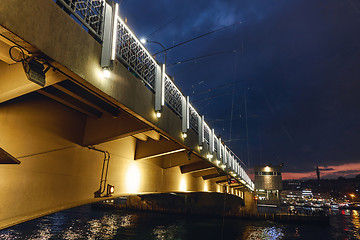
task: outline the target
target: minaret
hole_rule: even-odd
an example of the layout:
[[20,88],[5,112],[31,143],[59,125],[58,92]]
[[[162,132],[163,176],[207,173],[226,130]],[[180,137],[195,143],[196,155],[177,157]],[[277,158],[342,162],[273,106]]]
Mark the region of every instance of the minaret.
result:
[[317,165],[316,169],[317,179],[319,182],[320,178],[320,171]]

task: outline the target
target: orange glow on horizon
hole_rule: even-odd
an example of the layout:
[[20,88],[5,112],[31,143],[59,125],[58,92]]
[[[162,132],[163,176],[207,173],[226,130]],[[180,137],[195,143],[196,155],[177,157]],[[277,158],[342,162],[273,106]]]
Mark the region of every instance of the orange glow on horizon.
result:
[[[329,175],[336,178],[341,176],[343,177],[347,177],[347,176],[360,174],[360,163],[348,163],[350,164],[346,164],[335,166],[319,166],[320,172],[320,178],[327,178]],[[313,179],[317,178],[314,166],[314,171],[302,173],[287,172],[283,172],[282,174],[282,178],[283,180],[292,179],[297,179],[308,178]],[[328,169],[332,169],[333,170],[320,171],[324,168]],[[353,172],[346,173],[346,171],[351,171]]]

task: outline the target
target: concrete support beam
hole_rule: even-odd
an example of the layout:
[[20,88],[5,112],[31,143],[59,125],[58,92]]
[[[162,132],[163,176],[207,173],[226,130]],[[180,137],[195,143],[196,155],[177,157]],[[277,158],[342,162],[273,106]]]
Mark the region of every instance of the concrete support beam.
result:
[[165,169],[170,168],[182,166],[201,161],[203,161],[202,159],[197,156],[193,154],[188,155],[190,154],[189,153],[185,151],[184,151],[170,155],[164,156],[163,159],[163,163],[162,167]]
[[149,131],[144,132],[145,135],[156,141],[159,141],[161,137],[161,135],[157,132],[153,130]]
[[88,105],[77,99],[52,86],[50,86],[44,89],[38,90],[38,92],[56,101],[72,108],[83,113],[88,116],[94,117],[95,118],[99,118],[102,116],[102,112]]
[[218,172],[217,168],[213,167],[215,168],[211,168],[207,170],[196,172],[195,172],[191,174],[193,177],[202,177],[208,175],[214,174],[218,174]]
[[219,173],[221,174],[217,173],[219,174],[212,174],[201,177],[204,179],[202,180],[212,180],[216,181],[226,179],[227,177],[228,176],[224,173]]
[[172,141],[165,138],[161,138],[159,139],[161,140],[157,141],[150,139],[145,142],[141,141],[137,141],[136,145],[135,156],[134,160],[140,160],[158,157],[162,156],[176,153],[181,152],[186,150],[183,147],[176,143]]
[[148,136],[143,133],[137,133],[139,134],[135,134],[132,136],[138,139],[143,141],[147,141],[148,137]]
[[[1,61],[0,62],[0,70],[1,76],[0,87],[1,91],[0,92],[0,103],[20,96],[25,94],[39,90],[41,87],[33,82],[29,81],[25,74],[23,67],[21,63],[17,63],[12,65],[9,65]],[[46,74],[46,85],[50,85],[55,83],[64,79],[64,77],[58,73],[53,71],[48,71]]]
[[85,132],[83,142],[83,146],[93,145],[124,137],[131,136],[138,133],[142,133],[151,130],[149,126],[145,124],[133,117],[124,112],[120,112],[117,118],[114,118],[113,116],[106,114],[102,117],[98,119],[88,117],[86,123]]
[[0,164],[18,164],[21,162],[18,160],[10,154],[0,147]]
[[182,174],[189,173],[197,172],[207,170],[214,168],[214,167],[211,163],[204,161],[200,161],[202,162],[198,162],[182,166],[180,168]]
[[227,183],[228,180],[227,179],[223,179],[223,180],[216,181],[217,184],[226,183]]

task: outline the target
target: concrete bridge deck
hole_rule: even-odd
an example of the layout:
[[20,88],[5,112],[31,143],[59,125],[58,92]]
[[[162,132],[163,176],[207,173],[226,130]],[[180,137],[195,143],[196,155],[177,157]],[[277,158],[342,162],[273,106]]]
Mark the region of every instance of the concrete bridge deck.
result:
[[[160,93],[151,88],[146,77],[140,77],[131,65],[127,66],[121,57],[112,61],[110,77],[103,77],[104,39],[91,30],[86,31],[72,17],[52,0],[14,1],[0,0],[0,164],[1,188],[0,209],[0,229],[46,214],[74,206],[95,201],[94,192],[100,188],[102,197],[106,195],[107,183],[115,187],[114,196],[131,194],[188,191],[228,192],[245,199],[245,204],[250,208],[253,203],[252,198],[253,185],[237,158],[215,136],[200,117],[198,122],[184,128],[185,117],[188,121],[191,117],[184,109],[184,100],[180,105],[180,113],[170,103],[167,95],[167,104],[161,106],[161,118],[156,117],[154,106]],[[25,72],[31,58],[49,70],[45,73],[45,87],[31,82]],[[99,185],[104,163],[106,172]],[[195,111],[186,104],[188,112]],[[112,18],[115,13],[114,4],[112,8]],[[229,178],[235,180],[229,184]]]

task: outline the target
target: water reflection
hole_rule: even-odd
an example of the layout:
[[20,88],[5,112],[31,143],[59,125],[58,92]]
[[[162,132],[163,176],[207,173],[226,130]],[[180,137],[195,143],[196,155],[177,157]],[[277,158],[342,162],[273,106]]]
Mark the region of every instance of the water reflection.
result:
[[179,239],[177,238],[179,227],[181,226],[175,225],[165,226],[161,225],[160,226],[156,226],[153,231],[154,239],[157,240],[166,240]]
[[163,240],[180,239],[178,240],[199,239],[216,240],[220,239],[233,240],[239,240],[246,239],[250,240],[261,239],[277,240],[282,239],[360,239],[360,217],[359,211],[354,210],[340,212],[331,219],[331,226],[323,226],[315,224],[281,224],[270,221],[253,221],[237,219],[225,219],[224,226],[222,219],[214,218],[197,218],[172,215],[149,213],[132,213],[125,211],[117,211],[95,210],[88,206],[82,206],[82,207],[71,209],[31,221],[0,231],[0,239],[8,240],[17,239],[90,239],[128,239],[141,240],[146,239]]
[[359,215],[359,211],[355,210],[353,210],[352,213],[352,221],[354,236],[356,239],[360,239],[360,224]]
[[282,239],[284,236],[283,229],[278,227],[262,227],[252,226],[247,229],[248,231],[248,233],[244,233],[245,237],[244,239],[253,240],[263,240],[261,239],[273,240]]
[[333,239],[360,239],[360,226],[359,211],[357,210],[351,210],[345,209],[347,210],[341,210],[337,216],[330,219],[332,221],[330,221],[332,229],[332,235]]

